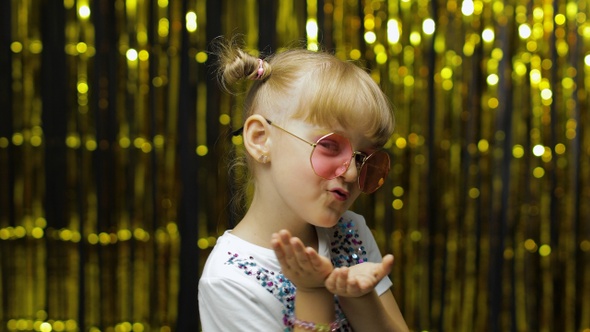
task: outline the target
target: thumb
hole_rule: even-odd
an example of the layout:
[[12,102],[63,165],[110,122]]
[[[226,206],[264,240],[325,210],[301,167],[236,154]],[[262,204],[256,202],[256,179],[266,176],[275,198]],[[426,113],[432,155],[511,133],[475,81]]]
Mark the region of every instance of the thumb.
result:
[[393,266],[394,258],[394,256],[390,254],[388,254],[384,256],[382,260],[382,264],[385,274],[387,275],[390,273]]

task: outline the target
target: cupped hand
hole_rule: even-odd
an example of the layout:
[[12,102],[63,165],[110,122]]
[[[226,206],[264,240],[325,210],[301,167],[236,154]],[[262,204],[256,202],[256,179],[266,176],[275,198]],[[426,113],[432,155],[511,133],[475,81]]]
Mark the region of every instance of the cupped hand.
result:
[[366,262],[349,267],[341,267],[334,269],[325,282],[325,287],[332,293],[344,297],[358,297],[371,293],[381,279],[388,275],[391,271],[394,259],[392,255],[385,255],[380,263]]
[[329,259],[318,254],[317,251],[310,247],[305,247],[302,241],[298,238],[291,235],[289,231],[282,230],[277,233],[274,233],[271,240],[272,247],[278,259],[282,269],[282,273],[296,286],[298,291],[311,290],[315,288],[324,287],[324,282],[333,270],[333,265]]

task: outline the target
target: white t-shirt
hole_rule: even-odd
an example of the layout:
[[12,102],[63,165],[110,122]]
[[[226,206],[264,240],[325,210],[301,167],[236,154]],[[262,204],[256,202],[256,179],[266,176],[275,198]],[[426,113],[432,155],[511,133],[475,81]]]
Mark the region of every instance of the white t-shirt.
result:
[[[198,294],[200,318],[203,332],[226,331],[292,331],[290,320],[293,315],[294,307],[295,287],[281,272],[280,265],[273,250],[252,244],[234,235],[228,230],[220,237],[208,258],[199,282],[199,290]],[[329,228],[317,228],[319,254],[330,258],[335,267],[350,266],[367,261],[374,262],[381,262],[382,257],[378,247],[363,217],[348,210],[341,218],[336,226]],[[391,287],[392,281],[386,276],[376,287],[377,294],[381,295]],[[334,298],[337,315],[344,317],[339,307],[337,297]],[[352,330],[346,321],[340,331]]]

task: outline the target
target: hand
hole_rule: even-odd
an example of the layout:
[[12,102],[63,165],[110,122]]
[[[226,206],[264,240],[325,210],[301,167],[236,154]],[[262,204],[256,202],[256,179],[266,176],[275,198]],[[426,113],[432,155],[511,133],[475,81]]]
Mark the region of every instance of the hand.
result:
[[335,268],[325,282],[325,287],[333,294],[344,297],[358,297],[371,293],[381,279],[389,274],[393,265],[393,255],[385,255],[380,263],[367,262],[348,267]]
[[296,286],[298,292],[324,287],[324,282],[333,270],[333,265],[329,259],[318,254],[317,251],[310,247],[305,247],[302,241],[296,237],[292,237],[289,231],[282,230],[277,233],[274,233],[271,240],[272,247],[278,259],[282,269],[282,273]]

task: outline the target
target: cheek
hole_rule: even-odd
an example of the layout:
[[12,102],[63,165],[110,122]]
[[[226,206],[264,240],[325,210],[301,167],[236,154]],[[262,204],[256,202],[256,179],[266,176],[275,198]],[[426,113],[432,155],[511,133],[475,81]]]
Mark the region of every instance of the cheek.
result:
[[303,145],[282,144],[278,151],[273,156],[274,160],[279,167],[279,170],[289,177],[294,177],[296,174],[300,176],[310,172],[314,174],[311,166],[310,159],[311,147]]
[[287,153],[283,153],[280,170],[282,171],[285,176],[295,182],[304,180],[307,181],[312,180],[315,174],[312,168],[309,160],[309,156],[301,153],[295,152]]
[[282,151],[278,153],[275,162],[272,166],[274,167],[273,172],[277,184],[278,183],[283,183],[286,189],[293,195],[298,195],[306,196],[315,188],[320,188],[319,181],[324,180],[315,174],[311,166],[309,159],[309,155],[304,152],[306,151],[292,151]]

